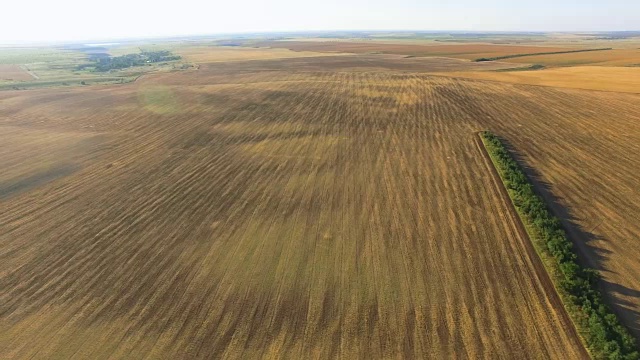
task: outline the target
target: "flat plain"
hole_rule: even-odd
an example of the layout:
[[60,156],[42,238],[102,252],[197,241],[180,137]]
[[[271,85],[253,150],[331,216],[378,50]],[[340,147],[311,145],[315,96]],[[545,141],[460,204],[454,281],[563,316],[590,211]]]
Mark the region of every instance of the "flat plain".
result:
[[636,173],[640,159],[640,95],[570,89],[428,75],[432,72],[500,69],[512,65],[370,54],[267,59],[260,53],[254,60],[207,63],[202,55],[198,69],[146,75],[134,83],[111,86],[0,92],[0,166],[11,170],[0,176],[0,358],[280,358],[425,358],[585,358],[587,354],[510,208],[478,147],[475,132],[489,127],[507,139],[558,200],[556,205],[579,229],[593,236],[577,239],[586,259],[603,272],[607,294],[628,327],[638,333],[640,306],[640,268],[637,262],[640,206]]
[[[194,63],[206,63],[255,60],[280,59],[304,57],[316,57],[324,55],[317,52],[294,51],[287,49],[272,49],[264,47],[231,47],[217,46],[211,45],[205,45],[182,47],[177,47],[177,52],[187,60]],[[337,54],[325,54],[327,56],[334,56]]]
[[[108,72],[94,71],[87,70],[84,66],[95,64],[88,55],[107,50],[103,48],[79,45],[77,46],[40,46],[0,47],[0,90],[22,90],[46,87],[68,87],[82,85],[105,84],[115,84],[132,81],[143,74],[160,71],[169,71],[189,64],[177,61],[149,64],[121,69],[114,69]],[[117,54],[122,52],[129,54],[141,53],[140,46],[134,47],[128,44],[124,44],[111,50]],[[150,45],[146,46],[150,49],[154,47]]]
[[479,58],[487,58],[519,54],[527,54],[576,50],[578,47],[562,46],[528,45],[519,45],[509,44],[501,45],[481,43],[449,44],[433,44],[391,43],[374,41],[362,42],[336,41],[267,41],[258,43],[258,45],[276,48],[284,48],[296,51],[335,52],[364,54],[369,53],[378,53],[415,56],[438,56],[473,60]]

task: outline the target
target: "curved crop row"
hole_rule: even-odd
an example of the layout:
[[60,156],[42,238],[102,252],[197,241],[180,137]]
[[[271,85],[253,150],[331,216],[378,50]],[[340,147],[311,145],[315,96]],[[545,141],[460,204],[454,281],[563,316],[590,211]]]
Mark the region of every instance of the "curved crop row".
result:
[[481,138],[508,192],[510,197],[547,269],[550,274],[570,316],[584,339],[589,350],[594,358],[620,359],[640,359],[635,340],[623,326],[605,303],[598,287],[599,274],[593,269],[582,267],[579,263],[571,242],[566,235],[559,219],[550,212],[542,198],[536,194],[525,173],[513,158],[497,136],[488,131],[480,132]]

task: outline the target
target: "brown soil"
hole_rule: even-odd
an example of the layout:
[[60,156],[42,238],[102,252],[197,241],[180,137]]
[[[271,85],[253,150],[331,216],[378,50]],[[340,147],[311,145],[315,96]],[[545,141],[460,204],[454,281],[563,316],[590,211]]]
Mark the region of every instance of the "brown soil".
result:
[[15,81],[27,81],[35,79],[33,76],[19,66],[10,64],[0,64],[0,80]]

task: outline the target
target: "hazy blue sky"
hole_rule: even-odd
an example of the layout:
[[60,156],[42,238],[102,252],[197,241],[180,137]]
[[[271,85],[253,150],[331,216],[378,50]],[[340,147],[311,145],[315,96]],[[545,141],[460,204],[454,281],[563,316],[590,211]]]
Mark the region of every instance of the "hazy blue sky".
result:
[[533,1],[501,0],[455,0],[451,1],[417,0],[318,0],[314,1],[292,0],[208,0],[175,0],[170,2],[161,0],[112,0],[99,2],[82,0],[42,0],[3,2],[0,24],[0,42],[70,40],[239,32],[351,29],[468,30],[486,31],[493,30],[569,31],[598,30],[640,30],[640,0],[537,0]]

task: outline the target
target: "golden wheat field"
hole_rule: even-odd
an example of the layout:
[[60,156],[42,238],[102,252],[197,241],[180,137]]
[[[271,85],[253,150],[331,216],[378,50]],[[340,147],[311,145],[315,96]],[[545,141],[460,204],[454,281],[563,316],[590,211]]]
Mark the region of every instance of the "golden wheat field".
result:
[[228,52],[221,56],[234,61],[207,63],[200,49],[192,53],[202,62],[197,69],[148,75],[125,85],[0,92],[0,169],[0,245],[0,358],[168,358],[588,358],[587,354],[546,273],[481,152],[475,132],[489,128],[505,137],[557,199],[556,207],[587,237],[579,238],[584,257],[603,272],[607,295],[624,322],[638,334],[640,306],[640,267],[637,263],[640,204],[636,171],[640,162],[640,95],[547,87],[428,75],[432,72],[500,69],[508,65],[437,59],[404,59],[400,56],[352,55],[280,58],[281,53],[249,61]]

